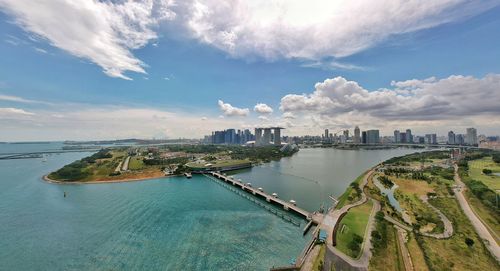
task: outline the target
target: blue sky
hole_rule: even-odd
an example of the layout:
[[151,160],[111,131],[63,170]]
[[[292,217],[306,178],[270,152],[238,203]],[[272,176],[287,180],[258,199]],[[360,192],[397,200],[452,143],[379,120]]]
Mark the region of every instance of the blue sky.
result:
[[[351,27],[333,24],[337,18],[325,14],[325,21],[306,22],[305,26],[322,33],[318,39],[282,30],[284,24],[253,27],[254,23],[234,26],[235,21],[221,22],[209,16],[197,19],[195,27],[187,6],[155,1],[148,2],[151,12],[140,15],[154,18],[147,27],[134,28],[134,38],[127,37],[128,29],[110,33],[127,41],[111,42],[104,55],[100,49],[88,52],[89,43],[100,41],[100,36],[92,37],[73,31],[83,24],[81,33],[85,33],[85,24],[76,17],[68,30],[56,20],[48,24],[20,1],[0,1],[3,11],[0,15],[0,122],[5,128],[0,140],[74,139],[142,137],[199,137],[213,129],[234,128],[250,128],[256,125],[278,124],[287,126],[290,134],[320,133],[325,127],[334,130],[358,125],[368,128],[379,128],[388,135],[392,129],[410,127],[421,133],[437,131],[443,133],[450,129],[460,131],[473,124],[489,134],[500,134],[498,113],[490,103],[499,101],[498,76],[500,72],[500,6],[491,1],[464,1],[456,6],[442,1],[444,12],[432,7],[419,11],[419,6],[407,11],[421,19],[386,22],[375,17],[377,28],[369,29],[369,35],[354,22]],[[484,110],[463,111],[452,101],[446,106],[433,100],[449,100],[449,96],[439,96],[445,87],[476,93],[481,96],[480,103],[489,97],[491,101],[484,104]],[[130,18],[123,19],[112,2],[107,6],[88,7],[91,13],[105,11],[130,23]],[[61,15],[60,7],[48,1],[40,13],[62,17],[61,22],[72,20]],[[218,41],[219,33],[227,33],[229,25],[236,29],[228,47],[227,40]],[[170,8],[175,18],[168,14],[160,19],[153,17],[160,5]],[[91,124],[108,116],[120,113],[126,115],[108,120],[111,127]],[[163,114],[168,114],[150,126],[143,126],[131,123],[145,121]],[[258,113],[253,107],[261,102],[272,108],[273,112]],[[260,17],[267,6],[263,4],[246,12]],[[356,93],[366,102],[381,105],[375,109],[361,104]],[[229,112],[218,104],[219,99],[237,110]],[[292,27],[303,18],[295,17],[286,22]],[[280,38],[258,35],[264,26],[266,35],[275,34]],[[398,112],[392,109],[403,103],[409,102]],[[346,101],[340,94],[345,91],[352,97]],[[105,28],[108,21],[103,21],[103,27],[95,26],[94,32]],[[394,27],[401,22],[408,23],[407,27]],[[247,108],[249,113],[231,114]],[[209,1],[203,1],[207,9],[212,8]],[[470,93],[461,97],[453,96],[460,100],[469,97]],[[332,30],[328,30],[328,20],[332,21]],[[338,78],[334,84],[324,80]],[[420,112],[434,112],[432,117]],[[208,21],[213,29],[205,30]],[[450,78],[453,74],[467,78]],[[467,6],[472,12],[461,12]],[[398,86],[395,82],[408,82]],[[122,126],[127,121],[131,127]],[[304,18],[314,15],[305,13]],[[121,63],[124,55],[128,60]],[[491,123],[499,124],[493,129]]]

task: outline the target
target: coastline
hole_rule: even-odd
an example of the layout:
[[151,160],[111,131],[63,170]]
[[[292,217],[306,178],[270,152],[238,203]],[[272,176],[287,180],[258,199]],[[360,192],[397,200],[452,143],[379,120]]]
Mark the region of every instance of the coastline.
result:
[[129,178],[117,180],[113,180],[91,181],[62,181],[54,180],[48,177],[48,173],[41,178],[46,182],[53,184],[66,185],[71,185],[92,184],[98,184],[115,183],[134,182],[145,181],[155,179],[160,179],[174,177],[179,176],[183,176],[181,175],[177,175],[161,176],[155,177],[133,178]]

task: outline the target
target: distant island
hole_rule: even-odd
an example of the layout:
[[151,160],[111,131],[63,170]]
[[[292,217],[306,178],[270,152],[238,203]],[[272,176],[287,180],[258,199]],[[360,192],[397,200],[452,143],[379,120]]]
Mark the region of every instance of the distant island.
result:
[[255,147],[247,147],[231,145],[184,145],[175,144],[171,145],[135,146],[125,146],[104,148],[89,156],[69,164],[45,176],[46,181],[58,183],[96,183],[136,181],[162,177],[175,176],[191,172],[195,173],[209,171],[224,171],[248,168],[255,164],[279,159],[285,156],[289,156],[299,150],[295,145]]

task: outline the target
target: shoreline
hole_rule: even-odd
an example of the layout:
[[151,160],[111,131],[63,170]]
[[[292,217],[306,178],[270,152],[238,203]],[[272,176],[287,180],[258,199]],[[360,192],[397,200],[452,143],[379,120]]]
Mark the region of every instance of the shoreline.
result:
[[48,174],[45,175],[41,177],[43,181],[53,184],[66,185],[71,185],[92,184],[100,184],[115,183],[134,182],[145,181],[155,179],[160,179],[174,177],[183,176],[181,175],[175,175],[163,176],[155,177],[133,178],[129,178],[118,180],[113,180],[91,181],[62,181],[54,180],[48,177]]

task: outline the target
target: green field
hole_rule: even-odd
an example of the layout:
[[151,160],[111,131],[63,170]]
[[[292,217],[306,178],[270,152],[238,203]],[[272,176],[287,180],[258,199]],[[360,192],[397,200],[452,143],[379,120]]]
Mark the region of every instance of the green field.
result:
[[370,200],[365,203],[359,206],[350,209],[348,213],[342,219],[338,228],[336,237],[337,243],[337,248],[341,251],[353,258],[357,258],[359,256],[362,246],[359,246],[359,250],[353,250],[349,248],[349,244],[353,239],[355,235],[362,236],[360,237],[364,238],[366,228],[371,211],[374,203]]
[[[439,209],[452,221],[455,232],[451,238],[438,240],[434,238],[418,236],[417,240],[421,248],[430,270],[499,270],[500,267],[496,261],[490,254],[484,246],[470,222],[460,208],[456,199],[440,197],[428,201]],[[473,247],[468,247],[465,242],[466,237],[474,241]]]
[[494,175],[495,174],[487,175],[483,174],[482,170],[486,168],[492,170],[493,173],[500,173],[500,164],[494,163],[491,157],[486,157],[478,160],[469,161],[469,175],[472,179],[477,180],[482,182],[492,190],[500,190],[500,176]]
[[134,156],[130,158],[129,167],[130,170],[139,170],[143,169],[145,165],[144,164],[143,160],[139,157]]

